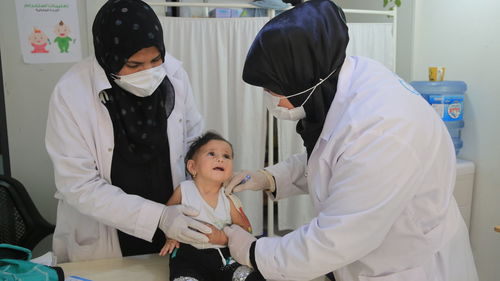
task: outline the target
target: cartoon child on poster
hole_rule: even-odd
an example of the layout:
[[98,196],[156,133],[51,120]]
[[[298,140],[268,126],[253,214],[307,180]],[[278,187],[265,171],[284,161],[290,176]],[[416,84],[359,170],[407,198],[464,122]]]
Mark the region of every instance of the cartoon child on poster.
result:
[[67,35],[71,32],[68,26],[61,20],[58,25],[55,26],[54,31],[55,32],[57,36],[54,40],[55,43],[57,43],[60,51],[60,53],[68,53],[69,45],[70,41],[74,43],[76,39],[73,39]]
[[33,28],[33,30],[28,39],[29,43],[32,45],[33,49],[30,53],[46,53],[50,52],[46,49],[47,44],[51,44],[47,36],[44,32],[37,28]]

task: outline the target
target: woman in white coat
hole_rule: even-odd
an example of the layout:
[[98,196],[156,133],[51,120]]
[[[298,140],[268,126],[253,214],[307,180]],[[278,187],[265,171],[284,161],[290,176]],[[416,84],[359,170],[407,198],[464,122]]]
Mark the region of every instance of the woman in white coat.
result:
[[142,1],[133,0],[107,1],[98,13],[93,24],[93,32],[95,55],[75,65],[58,82],[51,97],[46,136],[46,147],[54,165],[58,204],[56,229],[53,238],[53,250],[59,262],[107,258],[159,252],[165,241],[165,236],[187,243],[198,242],[208,242],[208,238],[193,228],[205,233],[211,232],[208,227],[189,217],[197,211],[180,206],[165,206],[175,186],[185,179],[184,156],[190,142],[201,134],[203,127],[202,119],[195,106],[188,77],[180,62],[165,52],[161,24],[152,9]]
[[[333,271],[337,281],[359,280],[364,281],[475,281],[477,277],[467,230],[452,193],[455,179],[455,155],[452,142],[445,126],[436,113],[417,92],[396,75],[377,62],[361,57],[346,57],[345,51],[348,41],[348,34],[343,11],[329,0],[312,0],[284,12],[267,23],[257,36],[249,51],[243,72],[243,78],[247,83],[265,88],[268,110],[279,119],[298,120],[297,131],[302,137],[307,153],[292,156],[287,160],[260,171],[248,171],[235,175],[227,187],[227,192],[246,190],[268,190],[277,199],[300,193],[309,193],[317,214],[311,222],[282,237],[265,237],[257,240],[237,226],[226,227],[231,254],[239,262],[253,267],[267,279],[280,280],[309,280]],[[237,185],[249,173],[252,179],[241,185]]]

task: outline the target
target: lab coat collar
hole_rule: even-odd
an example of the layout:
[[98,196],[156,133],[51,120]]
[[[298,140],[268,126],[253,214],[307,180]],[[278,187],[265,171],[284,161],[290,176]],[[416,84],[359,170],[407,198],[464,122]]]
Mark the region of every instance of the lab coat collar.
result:
[[[94,88],[93,90],[95,95],[99,95],[101,91],[112,88],[109,81],[103,68],[99,64],[95,56],[92,56],[91,62],[92,64],[93,74]],[[165,62],[163,65],[169,78],[173,77],[177,71],[181,68],[183,62],[181,62],[169,54],[165,52]]]
[[92,75],[93,75],[92,79],[94,87],[93,88],[94,94],[97,95],[103,90],[111,88],[111,85],[107,78],[103,68],[100,66],[95,56],[92,56],[91,60],[92,68]]
[[164,66],[169,77],[173,77],[180,68],[181,70],[182,65],[182,62],[178,60],[166,52],[165,55],[165,61]]
[[350,86],[351,78],[355,66],[355,62],[352,57],[346,57],[341,69],[339,76],[337,87],[337,91],[334,98],[332,103],[328,112],[320,138],[326,141],[330,140],[330,139],[334,132],[338,121],[345,110],[346,110],[348,101],[349,95],[348,96]]

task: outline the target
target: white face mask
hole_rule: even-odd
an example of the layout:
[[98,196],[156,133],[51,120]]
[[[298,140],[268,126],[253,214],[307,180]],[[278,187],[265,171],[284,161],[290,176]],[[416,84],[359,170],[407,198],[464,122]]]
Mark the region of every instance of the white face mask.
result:
[[116,84],[123,89],[139,97],[145,97],[149,96],[154,92],[164,79],[166,75],[166,72],[163,65],[159,66],[127,75],[120,76],[116,75],[112,75]]
[[[320,80],[317,84],[310,88],[298,93],[289,96],[281,97],[276,96],[266,92],[264,99],[267,108],[272,115],[279,119],[284,120],[297,121],[306,117],[306,113],[303,106],[308,100],[311,96],[315,89],[331,76],[336,70],[335,68],[326,78]],[[284,107],[278,106],[280,99],[288,98],[300,95],[309,92],[307,91],[311,90],[310,94],[300,106],[290,109]]]
[[[283,120],[297,121],[301,119],[307,117],[303,106],[297,107],[290,109],[284,107],[278,106],[281,98],[273,95],[267,92],[264,97],[264,101],[270,113],[277,118]],[[285,98],[287,97],[282,97]]]

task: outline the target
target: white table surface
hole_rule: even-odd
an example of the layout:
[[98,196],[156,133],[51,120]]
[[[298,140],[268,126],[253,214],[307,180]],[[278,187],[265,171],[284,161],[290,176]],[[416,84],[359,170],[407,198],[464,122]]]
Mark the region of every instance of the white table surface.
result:
[[[150,255],[133,256],[121,258],[107,259],[67,263],[58,264],[64,271],[66,278],[70,276],[76,276],[95,281],[169,281],[168,257],[162,257],[155,254]],[[328,279],[321,277],[311,281],[321,281]]]
[[112,281],[116,280],[125,281],[169,281],[169,272],[168,268],[169,258],[152,254],[152,255],[133,256],[121,258],[107,259],[57,264],[64,270],[66,278],[73,275],[96,281]]

